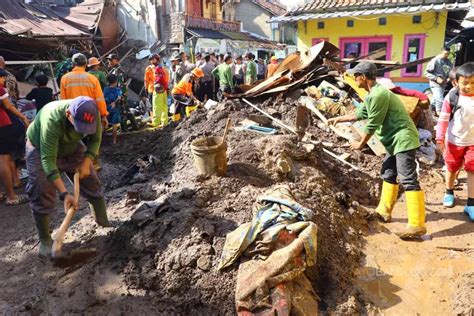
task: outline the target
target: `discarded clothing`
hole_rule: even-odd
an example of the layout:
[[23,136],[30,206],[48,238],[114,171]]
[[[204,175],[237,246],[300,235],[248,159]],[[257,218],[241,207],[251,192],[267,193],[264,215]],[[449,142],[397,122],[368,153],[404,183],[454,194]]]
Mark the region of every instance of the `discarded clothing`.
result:
[[219,269],[227,267],[241,257],[243,261],[239,267],[235,297],[237,313],[241,315],[267,314],[278,315],[316,315],[318,311],[318,298],[304,273],[307,267],[315,265],[317,248],[317,226],[309,220],[313,217],[313,212],[297,203],[286,186],[279,186],[259,199],[255,206],[255,215],[252,222],[243,224],[233,232],[227,235]]

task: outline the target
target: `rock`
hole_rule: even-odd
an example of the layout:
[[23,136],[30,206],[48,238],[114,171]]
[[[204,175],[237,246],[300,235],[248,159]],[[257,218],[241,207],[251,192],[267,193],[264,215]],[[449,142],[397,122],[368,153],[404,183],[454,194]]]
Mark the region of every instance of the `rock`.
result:
[[279,173],[286,174],[287,174],[291,172],[292,170],[292,166],[293,164],[290,158],[285,156],[286,155],[281,155],[277,158],[276,163],[277,170]]
[[197,261],[197,265],[201,270],[206,271],[210,270],[211,266],[212,266],[210,256],[201,256]]

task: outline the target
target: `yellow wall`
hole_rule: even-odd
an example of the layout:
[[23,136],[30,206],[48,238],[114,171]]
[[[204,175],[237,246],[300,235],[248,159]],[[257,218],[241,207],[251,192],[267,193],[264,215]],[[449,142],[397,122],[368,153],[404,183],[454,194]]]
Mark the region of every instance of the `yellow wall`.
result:
[[[206,5],[207,0],[202,0],[203,16],[205,18],[211,19],[211,6],[210,2],[209,5]],[[215,0],[216,4],[216,20],[223,20],[223,13],[222,8],[220,5],[220,0]]]
[[[372,16],[352,18],[339,18],[319,20],[325,22],[325,29],[317,29],[317,24],[318,20],[310,20],[306,22],[306,33],[303,20],[298,22],[298,49],[303,50],[312,45],[312,38],[329,38],[329,42],[339,47],[339,41],[341,37],[391,36],[392,36],[392,47],[390,59],[396,61],[402,62],[405,37],[406,34],[426,34],[425,43],[424,57],[430,57],[438,54],[443,46],[445,35],[447,16],[447,12],[433,13],[432,12],[422,13],[422,24],[412,24],[412,15],[401,16],[401,15],[386,16],[387,20],[387,24],[383,26],[378,25],[380,16]],[[394,71],[390,73],[390,77],[400,77],[400,71]],[[347,27],[347,20],[354,20],[354,27]]]

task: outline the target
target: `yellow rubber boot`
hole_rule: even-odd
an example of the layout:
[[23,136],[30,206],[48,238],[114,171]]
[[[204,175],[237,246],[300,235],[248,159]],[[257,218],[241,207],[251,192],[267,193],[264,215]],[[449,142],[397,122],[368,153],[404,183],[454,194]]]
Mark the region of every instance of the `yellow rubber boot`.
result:
[[425,220],[425,210],[424,191],[407,191],[405,194],[406,198],[408,217],[408,224],[406,228],[402,231],[397,234],[400,238],[405,240],[410,239],[415,239],[420,237],[426,233]]
[[398,188],[399,188],[398,184],[392,184],[384,181],[382,186],[382,190],[381,194],[380,201],[376,209],[376,211],[380,218],[385,222],[391,222],[391,214],[394,206],[397,200],[398,194]]

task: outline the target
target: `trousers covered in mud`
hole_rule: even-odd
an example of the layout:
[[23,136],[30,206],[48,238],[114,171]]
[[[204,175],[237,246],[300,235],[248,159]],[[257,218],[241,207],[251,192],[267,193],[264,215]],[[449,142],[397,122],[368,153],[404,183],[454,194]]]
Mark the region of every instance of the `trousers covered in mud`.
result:
[[393,184],[397,184],[397,175],[403,188],[404,187],[405,191],[417,191],[421,190],[418,179],[416,168],[416,149],[415,149],[404,152],[401,152],[394,155],[387,154],[384,159],[382,164],[381,175],[382,179],[387,182]]
[[[40,150],[36,148],[29,142],[26,143],[26,163],[29,175],[28,182],[26,186],[26,192],[30,201],[30,206],[34,214],[39,214],[46,215],[50,214],[55,210],[56,202],[56,189],[53,184],[47,178],[42,166]],[[91,164],[90,176],[80,180],[80,194],[88,200],[93,199],[99,199],[104,197],[103,187],[93,166]],[[80,143],[77,147],[75,152],[71,155],[66,157],[57,158],[57,166],[60,172],[65,172],[71,180],[75,172],[83,160],[86,149],[84,144]]]

